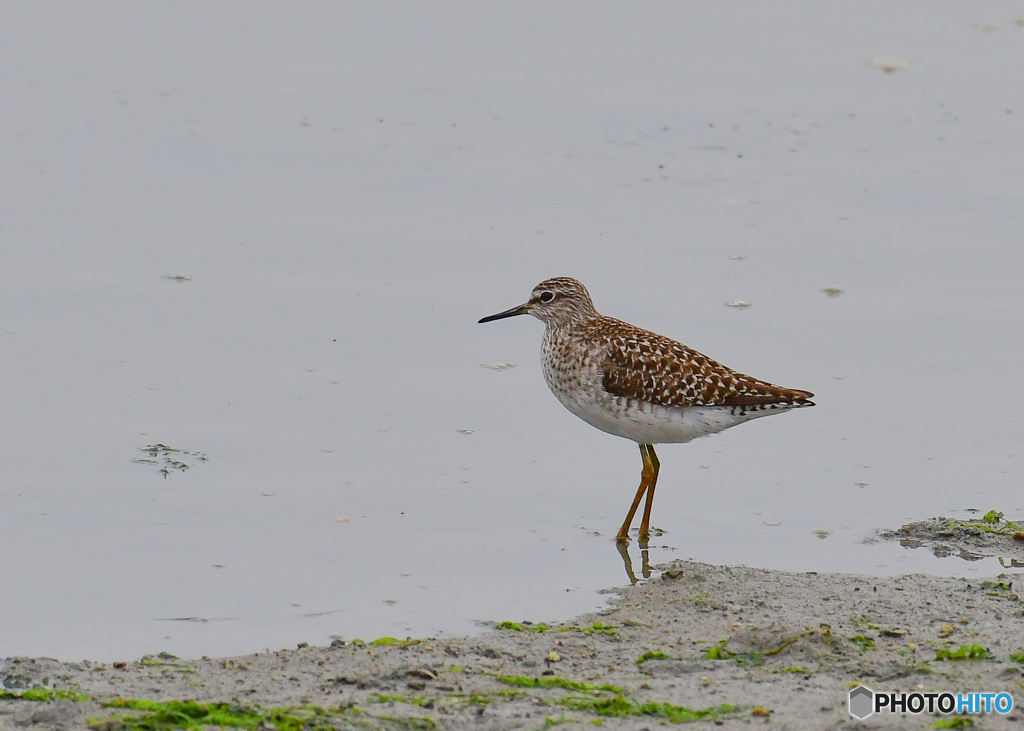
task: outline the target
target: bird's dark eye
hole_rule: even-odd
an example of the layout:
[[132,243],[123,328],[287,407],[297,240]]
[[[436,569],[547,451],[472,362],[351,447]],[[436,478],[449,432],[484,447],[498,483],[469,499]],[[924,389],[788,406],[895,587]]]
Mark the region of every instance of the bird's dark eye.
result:
[[541,293],[540,300],[543,303],[548,303],[552,301],[555,297],[554,292],[546,291]]

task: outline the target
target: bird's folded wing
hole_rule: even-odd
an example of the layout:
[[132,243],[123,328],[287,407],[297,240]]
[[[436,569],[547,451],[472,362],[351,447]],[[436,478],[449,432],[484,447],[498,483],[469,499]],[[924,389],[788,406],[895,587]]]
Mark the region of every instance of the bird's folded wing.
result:
[[620,337],[610,338],[604,351],[605,356],[602,366],[604,391],[614,395],[668,407],[711,406],[742,406],[791,403],[795,405],[808,404],[812,393],[780,387],[731,370],[704,355],[668,338],[645,332],[644,338]]

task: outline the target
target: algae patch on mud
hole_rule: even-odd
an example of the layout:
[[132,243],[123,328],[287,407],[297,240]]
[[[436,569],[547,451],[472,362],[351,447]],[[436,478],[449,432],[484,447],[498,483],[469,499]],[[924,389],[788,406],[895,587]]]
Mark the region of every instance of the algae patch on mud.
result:
[[704,720],[715,720],[721,716],[732,715],[740,712],[740,708],[727,704],[700,709],[693,709],[657,701],[639,702],[629,699],[624,689],[608,684],[600,685],[551,676],[534,678],[519,676],[497,675],[496,679],[503,683],[525,688],[563,689],[574,693],[559,697],[544,697],[545,702],[562,705],[565,709],[607,717],[650,716],[665,719],[673,723],[685,723]]
[[[388,636],[384,636],[372,641],[367,644],[374,646],[408,646],[418,644],[422,641],[417,639],[408,638],[404,640],[400,640],[396,638]],[[352,644],[362,644],[362,640],[353,640]]]
[[930,548],[935,556],[941,558],[956,556],[967,561],[977,561],[987,558],[996,557],[1003,568],[1024,567],[1024,522],[1005,519],[1003,511],[989,510],[978,519],[958,520],[940,517],[908,524],[896,530],[883,530],[867,541],[898,541],[903,548],[913,549],[923,547]]
[[68,700],[78,702],[82,702],[90,700],[89,696],[83,693],[77,691],[65,689],[34,688],[17,693],[4,690],[0,690],[0,699],[9,699],[42,702],[50,702],[58,700]]
[[176,729],[195,731],[211,726],[248,729],[271,727],[283,731],[313,731],[333,729],[332,719],[344,713],[358,712],[353,709],[335,708],[325,710],[315,706],[302,706],[294,708],[270,708],[250,707],[226,703],[200,703],[193,701],[155,701],[140,699],[121,699],[100,704],[104,707],[141,711],[141,715],[116,714],[104,719],[88,719],[89,728],[98,731],[160,731]]
[[639,665],[650,660],[669,660],[672,658],[660,651],[650,651],[640,656],[635,662]]
[[937,649],[935,660],[949,660],[953,661],[964,660],[980,660],[993,659],[994,655],[987,649],[977,644],[973,644],[969,646],[961,646],[958,650],[953,651],[943,648]]

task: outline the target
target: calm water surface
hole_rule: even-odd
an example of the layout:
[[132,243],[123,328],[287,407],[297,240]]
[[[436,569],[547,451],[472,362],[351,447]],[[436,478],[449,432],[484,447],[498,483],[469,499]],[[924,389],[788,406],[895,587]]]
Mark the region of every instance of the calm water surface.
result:
[[[161,6],[120,3],[7,5],[0,23],[0,100],[2,307],[0,311],[0,556],[0,653],[114,660],[163,650],[184,656],[242,653],[306,641],[472,632],[479,621],[563,619],[604,604],[598,590],[627,582],[612,539],[636,487],[641,464],[635,444],[598,432],[567,413],[545,388],[537,361],[542,324],[529,318],[477,326],[476,319],[522,302],[541,278],[567,274],[585,281],[601,311],[678,339],[743,372],[817,393],[817,408],[755,422],[689,445],[662,447],[652,562],[679,557],[793,570],[957,573],[997,571],[994,559],[973,564],[861,540],[878,528],[974,508],[1024,517],[1021,366],[1024,305],[1024,22],[1015,3],[704,4],[322,4],[185,2]],[[870,62],[886,55],[908,67],[889,74]],[[140,448],[157,443],[185,451],[152,457]]]

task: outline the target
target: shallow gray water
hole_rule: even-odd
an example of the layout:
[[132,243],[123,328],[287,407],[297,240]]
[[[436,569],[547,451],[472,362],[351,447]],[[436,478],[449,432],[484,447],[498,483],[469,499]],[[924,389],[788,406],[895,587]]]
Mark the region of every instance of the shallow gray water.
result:
[[[529,317],[477,326],[477,318],[522,302],[541,278],[568,274],[585,281],[601,311],[678,339],[745,373],[817,393],[817,408],[754,422],[692,445],[665,446],[653,523],[664,529],[651,560],[680,557],[794,570],[949,573],[998,570],[993,559],[973,564],[860,540],[877,528],[973,508],[1022,517],[1021,389],[1024,241],[1024,22],[1015,3],[703,4],[312,4],[231,3],[6,5],[0,13],[3,307],[0,311],[0,556],[0,653],[117,659],[165,650],[181,655],[237,653],[307,641],[470,632],[476,620],[561,619],[603,603],[596,590],[626,581],[612,539],[640,478],[636,445],[598,432],[564,411],[543,385],[537,358],[542,325]],[[150,443],[192,451],[186,472],[133,462]],[[871,60],[895,55],[910,67],[887,74]]]

